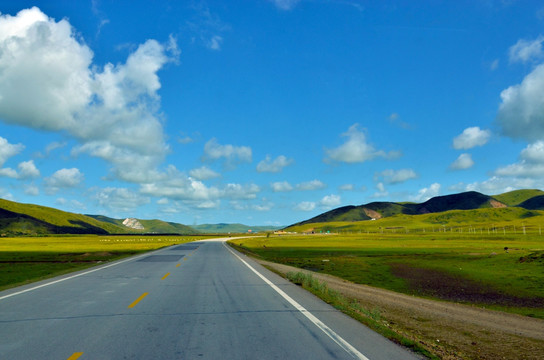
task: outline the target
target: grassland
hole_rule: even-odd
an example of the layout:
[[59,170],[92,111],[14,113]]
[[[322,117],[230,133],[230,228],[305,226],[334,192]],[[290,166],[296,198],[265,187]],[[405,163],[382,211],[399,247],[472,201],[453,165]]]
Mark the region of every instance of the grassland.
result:
[[0,290],[17,286],[93,266],[102,263],[176,244],[188,242],[206,238],[205,236],[104,236],[87,235],[83,236],[65,236],[0,238]]
[[333,275],[361,284],[365,284],[411,295],[477,305],[544,319],[544,235],[534,231],[534,225],[529,233],[527,228],[509,232],[482,229],[462,232],[428,231],[407,231],[397,228],[382,232],[346,233],[339,235],[296,235],[236,240],[233,245],[266,260]]

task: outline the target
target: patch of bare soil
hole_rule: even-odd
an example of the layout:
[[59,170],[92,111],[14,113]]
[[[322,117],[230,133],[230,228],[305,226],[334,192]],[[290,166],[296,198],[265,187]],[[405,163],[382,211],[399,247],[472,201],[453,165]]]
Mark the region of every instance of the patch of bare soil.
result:
[[338,291],[345,296],[356,300],[370,311],[379,310],[383,321],[396,332],[419,343],[443,359],[544,359],[544,320],[484,309],[467,305],[425,299],[354,283],[330,275],[311,272],[284,265],[257,260],[262,264],[270,267],[283,274],[291,271],[311,273],[313,277],[325,282],[330,288]]
[[489,305],[496,305],[517,307],[544,308],[544,298],[529,298],[519,297],[499,292],[492,288],[471,280],[440,271],[415,267],[405,264],[391,264],[392,271],[394,275],[407,281],[411,289],[416,293],[422,296],[428,296],[454,302],[458,302]]

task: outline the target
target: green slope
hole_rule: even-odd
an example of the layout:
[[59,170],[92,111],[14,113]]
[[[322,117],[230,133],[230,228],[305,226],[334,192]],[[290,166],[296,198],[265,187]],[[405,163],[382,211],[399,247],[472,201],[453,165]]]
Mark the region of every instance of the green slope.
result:
[[540,196],[544,195],[544,191],[536,189],[525,189],[523,190],[517,190],[493,196],[497,200],[509,206],[517,206],[536,196]]
[[97,234],[122,233],[123,229],[117,225],[103,222],[85,215],[66,212],[52,208],[30,204],[23,204],[1,199],[0,200],[0,231],[5,235],[23,235],[46,234]]

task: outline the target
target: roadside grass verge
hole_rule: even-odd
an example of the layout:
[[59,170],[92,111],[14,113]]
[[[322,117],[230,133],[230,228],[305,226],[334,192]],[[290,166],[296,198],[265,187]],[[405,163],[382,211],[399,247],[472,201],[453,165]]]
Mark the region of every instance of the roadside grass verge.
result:
[[105,262],[109,262],[131,256],[169,246],[208,238],[204,236],[104,236],[87,235],[89,236],[65,236],[0,238],[0,291],[37,281],[92,267]]
[[237,249],[265,260],[297,267],[303,269],[330,274],[359,284],[363,284],[421,297],[462,303],[544,319],[544,236],[519,234],[506,236],[502,234],[479,236],[473,234],[427,233],[401,234],[363,234],[284,236],[265,238],[240,239],[232,243]]
[[355,300],[346,297],[335,290],[329,288],[326,283],[315,279],[311,274],[307,274],[300,272],[288,272],[285,277],[295,284],[301,286],[332,306],[364,324],[373,330],[393,341],[413,351],[430,359],[440,359],[427,349],[417,342],[409,339],[396,332],[390,328],[388,322],[382,319],[379,309],[367,310]]

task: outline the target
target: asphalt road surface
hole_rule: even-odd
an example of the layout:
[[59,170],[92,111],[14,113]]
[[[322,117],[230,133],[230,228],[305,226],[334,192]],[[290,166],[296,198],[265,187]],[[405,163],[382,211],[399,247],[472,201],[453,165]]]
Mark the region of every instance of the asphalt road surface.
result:
[[265,269],[248,258],[233,251],[221,241],[202,241],[171,247],[44,282],[0,292],[0,360],[64,359],[253,359],[413,359],[413,355],[329,306],[309,293]]

